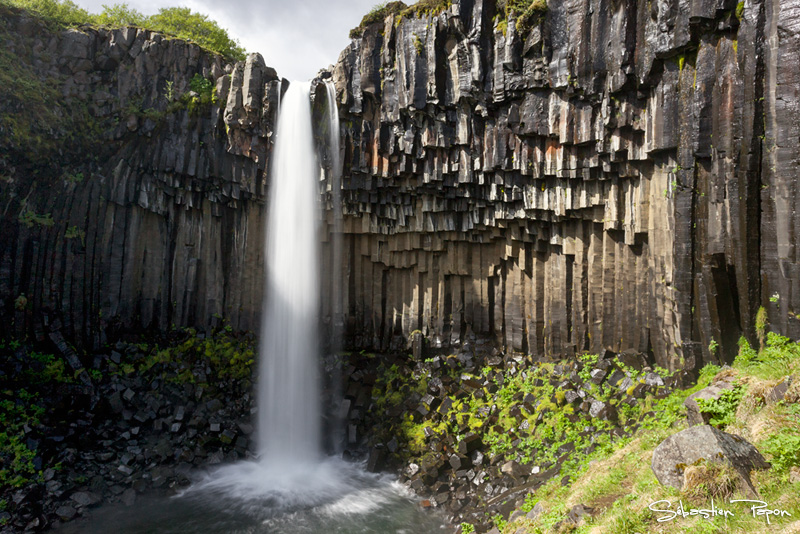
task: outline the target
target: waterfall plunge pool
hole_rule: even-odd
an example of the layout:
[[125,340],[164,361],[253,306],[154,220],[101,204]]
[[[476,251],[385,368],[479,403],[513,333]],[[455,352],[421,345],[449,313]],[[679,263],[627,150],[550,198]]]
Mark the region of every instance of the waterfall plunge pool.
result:
[[330,458],[314,465],[272,466],[256,462],[243,462],[222,466],[212,471],[195,474],[193,484],[175,497],[140,497],[133,506],[109,505],[95,509],[87,520],[69,523],[56,531],[65,534],[96,534],[112,532],[119,534],[405,534],[430,534],[447,532],[445,519],[437,512],[421,508],[416,497],[390,476],[366,473],[360,465]]

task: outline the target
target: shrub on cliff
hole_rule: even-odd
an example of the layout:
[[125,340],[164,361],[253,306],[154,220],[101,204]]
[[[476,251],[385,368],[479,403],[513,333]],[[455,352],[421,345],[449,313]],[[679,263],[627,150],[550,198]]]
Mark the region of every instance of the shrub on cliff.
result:
[[156,30],[172,34],[180,38],[194,41],[206,48],[237,60],[245,60],[245,51],[236,40],[229,37],[228,33],[215,22],[204,15],[183,7],[176,7],[172,8],[161,8],[157,14],[150,17],[145,21],[145,25]]
[[192,41],[207,49],[235,60],[245,60],[245,52],[238,42],[229,36],[228,32],[207,16],[184,7],[161,8],[157,14],[147,17],[125,3],[109,5],[103,5],[103,11],[99,14],[91,14],[70,0],[0,0],[1,3],[28,10],[49,22],[58,26],[102,25],[115,27],[126,26],[140,26],[171,35],[181,39]]
[[145,26],[147,22],[147,18],[142,13],[135,9],[130,7],[125,3],[108,6],[104,4],[102,12],[94,17],[95,22],[102,25],[115,27],[130,26]]

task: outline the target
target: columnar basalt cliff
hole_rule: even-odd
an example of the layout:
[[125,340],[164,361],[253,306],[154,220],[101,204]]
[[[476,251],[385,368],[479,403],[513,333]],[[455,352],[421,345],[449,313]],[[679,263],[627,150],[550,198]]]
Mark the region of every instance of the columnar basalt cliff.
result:
[[[0,317],[17,335],[35,331],[38,338],[57,328],[79,345],[96,346],[117,330],[143,328],[165,330],[173,326],[207,326],[224,317],[234,328],[256,330],[262,306],[264,198],[273,124],[276,117],[281,82],[259,55],[251,55],[246,62],[233,65],[195,45],[137,28],[113,30],[85,28],[54,32],[23,12],[2,8],[2,44],[31,85],[48,88],[47,118],[72,117],[70,122],[32,124],[28,137],[25,122],[33,112],[31,103],[6,97],[0,106],[5,119],[0,164],[2,215],[0,222]],[[49,151],[37,152],[30,147],[36,135],[50,139]],[[81,137],[77,147],[68,142]]]
[[[360,348],[404,350],[413,334],[423,333],[433,345],[445,346],[478,336],[496,340],[504,349],[544,356],[630,348],[649,353],[663,367],[694,369],[700,360],[730,359],[742,332],[754,341],[755,312],[764,305],[772,329],[800,338],[795,206],[798,145],[797,54],[800,48],[795,1],[551,2],[531,28],[519,32],[513,17],[499,25],[493,1],[460,0],[437,15],[387,20],[370,27],[343,52],[333,72],[342,117],[344,262],[341,286],[346,345]],[[109,334],[128,329],[211,325],[222,316],[239,329],[256,329],[261,308],[264,204],[274,123],[283,81],[256,55],[235,66],[190,44],[141,29],[50,31],[25,13],[5,10],[2,18],[3,62],[11,58],[36,83],[57,91],[57,103],[37,126],[16,123],[31,103],[7,98],[2,101],[0,312],[4,328],[44,335],[56,328],[80,345],[95,346]],[[323,199],[332,207],[329,183],[322,183]],[[331,302],[324,303],[323,318],[333,322]]]
[[508,350],[554,356],[584,351],[635,349],[652,354],[657,365],[693,369],[701,360],[732,359],[741,333],[754,339],[753,320],[760,305],[766,308],[772,328],[799,337],[795,216],[798,139],[797,57],[800,40],[793,1],[707,1],[611,2],[603,0],[553,1],[528,31],[519,32],[512,17],[503,29],[491,0],[456,0],[441,14],[372,25],[342,53],[334,72],[343,122],[345,169],[343,175],[347,335],[352,345],[386,349],[402,345],[418,329],[435,343],[464,342],[471,334],[495,337]]

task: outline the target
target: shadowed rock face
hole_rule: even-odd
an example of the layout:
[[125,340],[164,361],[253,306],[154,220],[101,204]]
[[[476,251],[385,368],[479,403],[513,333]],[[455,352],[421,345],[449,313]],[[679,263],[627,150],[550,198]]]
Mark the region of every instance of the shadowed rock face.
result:
[[[257,330],[263,279],[263,226],[266,173],[280,85],[276,74],[257,54],[234,66],[192,44],[140,29],[103,30],[87,29],[51,33],[24,13],[2,12],[5,42],[20,62],[56,90],[59,98],[51,103],[59,114],[86,108],[99,135],[86,153],[45,153],[32,156],[5,143],[0,158],[0,196],[3,206],[0,223],[0,329],[12,329],[17,334],[34,331],[39,338],[49,329],[60,329],[76,344],[100,346],[109,334],[132,328],[167,329],[172,325],[207,326],[223,316],[236,328]],[[198,74],[215,84],[214,103],[191,103],[191,79]],[[23,223],[23,213],[51,216],[53,224]],[[58,139],[89,134],[82,130],[50,133]],[[185,94],[184,104],[175,104]]]
[[[620,2],[590,0],[551,2],[545,15],[523,34],[510,19],[505,33],[493,26],[495,3],[481,0],[462,0],[440,15],[374,25],[344,51],[334,70],[343,139],[344,280],[324,282],[342,287],[347,345],[370,349],[404,348],[416,330],[438,345],[465,341],[472,335],[494,338],[508,350],[550,355],[604,349],[649,352],[662,367],[691,369],[706,360],[731,359],[742,332],[756,341],[751,327],[758,306],[766,306],[772,329],[800,338],[796,218],[800,28],[794,16],[799,0],[744,2],[740,20],[731,0]],[[80,344],[97,345],[107,334],[131,328],[206,327],[224,315],[235,328],[257,329],[262,294],[264,195],[281,80],[256,54],[234,66],[189,44],[138,29],[49,32],[24,15],[3,13],[10,50],[62,93],[61,109],[85,105],[103,128],[96,154],[39,154],[47,165],[11,148],[0,154],[0,318],[4,328],[41,334],[55,327]],[[218,103],[190,109],[168,109],[167,81],[176,98],[186,93],[196,72],[215,83]],[[53,226],[23,218],[28,211],[53,217]],[[61,170],[84,174],[80,181],[63,178]],[[327,301],[322,316],[334,323]]]
[[735,1],[549,2],[547,14],[524,34],[509,19],[506,33],[493,26],[494,2],[461,0],[439,16],[374,25],[342,53],[334,73],[343,123],[346,295],[350,342],[356,347],[400,347],[416,329],[442,344],[464,340],[470,333],[493,336],[509,350],[546,354],[629,349],[652,352],[657,363],[670,368],[697,366],[703,360],[732,359],[741,333],[751,336],[755,310],[766,305],[773,326],[797,338],[800,329],[793,312],[800,304],[789,289],[798,279],[795,248],[798,102],[796,54],[800,45],[794,2],[745,2],[738,13]]

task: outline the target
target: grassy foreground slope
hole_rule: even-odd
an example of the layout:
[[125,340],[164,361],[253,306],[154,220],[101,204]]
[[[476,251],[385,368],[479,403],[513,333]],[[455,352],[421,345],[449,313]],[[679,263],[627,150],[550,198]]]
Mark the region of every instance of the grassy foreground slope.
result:
[[[697,384],[693,389],[673,393],[658,406],[655,417],[643,423],[643,428],[628,440],[622,441],[613,453],[594,455],[569,486],[563,486],[557,478],[527,496],[525,505],[512,521],[495,520],[496,528],[503,533],[575,532],[580,533],[692,532],[713,533],[800,532],[800,379],[800,346],[787,338],[770,333],[762,350],[758,353],[743,340],[732,368],[705,367]],[[736,477],[730,469],[720,464],[701,464],[686,468],[684,488],[680,491],[660,486],[650,467],[654,449],[667,437],[686,428],[682,404],[686,397],[708,385],[716,378],[733,378],[736,387],[718,401],[702,405],[704,412],[712,414],[711,423],[729,433],[738,435],[755,445],[772,465],[771,470],[752,472],[755,487],[770,510],[786,511],[778,517],[753,516],[749,503],[729,503],[736,499],[748,499],[736,486]],[[651,511],[649,504],[664,500],[672,501],[671,510],[677,510],[679,501],[685,510],[710,508],[713,497],[715,507],[730,510],[735,515],[705,519],[697,515],[662,521],[668,514]],[[584,505],[590,512],[576,522],[568,519],[568,514],[575,505]],[[773,395],[773,389],[790,377],[794,377],[787,391],[781,395]],[[471,532],[471,525],[464,524],[461,531]],[[663,503],[653,508],[662,509],[669,506]],[[539,513],[526,514],[535,508]]]

